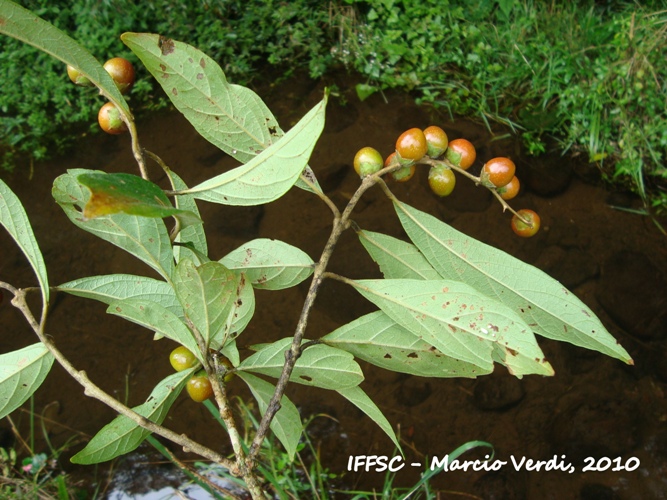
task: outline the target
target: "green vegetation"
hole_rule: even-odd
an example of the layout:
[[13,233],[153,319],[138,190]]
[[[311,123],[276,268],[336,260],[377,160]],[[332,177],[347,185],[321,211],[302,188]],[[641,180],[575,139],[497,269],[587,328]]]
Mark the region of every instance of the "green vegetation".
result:
[[[563,153],[586,154],[607,180],[629,187],[642,196],[647,206],[663,209],[667,206],[667,170],[664,165],[667,136],[665,103],[667,67],[663,62],[667,41],[667,15],[662,1],[632,2],[539,2],[527,0],[480,1],[473,10],[462,0],[348,0],[328,3],[311,0],[288,2],[254,0],[181,4],[168,0],[137,4],[125,0],[61,2],[30,0],[21,3],[83,43],[100,61],[119,54],[138,62],[122,45],[118,35],[125,31],[153,31],[206,49],[235,83],[246,84],[269,64],[277,66],[284,77],[303,67],[315,78],[340,62],[364,76],[367,82],[359,86],[361,96],[386,88],[414,89],[419,100],[448,110],[451,114],[507,124],[523,138],[529,152],[539,154],[546,150],[546,136],[554,137]],[[4,168],[11,168],[15,154],[26,151],[37,160],[69,146],[74,125],[96,131],[95,115],[99,104],[92,89],[87,93],[70,85],[59,62],[15,40],[3,40],[0,64],[5,81],[0,99],[1,158]],[[132,105],[135,112],[167,104],[144,72],[132,94]]]
[[[235,0],[223,2],[176,2],[169,0],[136,3],[128,0],[80,0],[74,1],[26,0],[17,2],[62,30],[82,44],[101,62],[115,56],[123,56],[133,62],[138,71],[138,80],[129,98],[134,113],[166,105],[167,101],[148,73],[120,40],[119,35],[127,31],[158,33],[202,47],[216,60],[221,62],[224,72],[236,83],[249,83],[267,63],[281,65],[291,71],[309,63],[312,75],[318,76],[329,66],[331,58],[327,53],[331,44],[324,25],[329,19],[328,7],[315,0],[300,0],[292,2],[253,0]],[[4,168],[12,168],[16,154],[27,153],[37,160],[62,152],[72,144],[75,130],[85,133],[99,130],[96,118],[100,102],[95,88],[84,91],[70,82],[63,64],[47,54],[16,39],[2,37],[0,56],[0,72],[3,76],[3,87],[0,93],[0,161]]]
[[369,85],[362,88],[366,93],[376,88],[412,88],[418,90],[421,100],[448,109],[450,113],[506,123],[522,135],[531,153],[538,154],[545,151],[545,136],[550,135],[557,139],[563,152],[584,153],[599,166],[606,179],[628,184],[655,207],[667,207],[667,170],[664,165],[667,136],[666,106],[667,72],[664,57],[667,46],[667,13],[664,2],[603,2],[604,8],[594,2],[482,1],[472,9],[466,2],[451,0],[447,9],[441,0],[404,1],[350,0],[363,12],[363,21],[347,25],[347,37],[336,55],[367,76]]

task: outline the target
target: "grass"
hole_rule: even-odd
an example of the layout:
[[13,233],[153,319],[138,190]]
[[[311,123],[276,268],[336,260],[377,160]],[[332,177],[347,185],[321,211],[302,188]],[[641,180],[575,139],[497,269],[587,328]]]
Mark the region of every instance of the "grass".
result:
[[[376,491],[352,490],[345,486],[345,479],[343,474],[332,473],[322,465],[320,448],[314,444],[307,431],[308,426],[317,418],[333,418],[324,414],[310,416],[304,423],[305,431],[294,460],[290,460],[288,455],[271,434],[263,443],[259,461],[257,467],[266,482],[265,490],[274,498],[282,500],[297,500],[301,498],[312,498],[316,500],[331,500],[342,495],[353,500],[436,500],[443,491],[434,489],[431,484],[432,479],[442,472],[442,468],[431,470],[427,468],[417,483],[409,487],[395,487],[396,473],[387,472],[381,489]],[[209,493],[213,499],[242,498],[244,485],[242,481],[217,465],[196,462],[193,467],[186,466],[181,462],[156,439],[149,437],[149,443],[191,478],[191,482],[182,484],[178,489],[185,493],[190,485],[195,484]],[[254,408],[239,399],[238,404],[246,431],[257,428],[258,424]],[[493,451],[492,444],[480,441],[470,441],[448,454],[451,462],[474,448],[489,448]],[[216,408],[210,400],[205,405],[219,425],[224,426]],[[219,485],[219,489],[213,488],[212,483]],[[249,439],[247,434],[244,441]],[[395,456],[399,452],[394,450]]]
[[[667,169],[664,164],[667,147],[667,65],[663,64],[667,41],[667,12],[664,1],[548,2],[533,0],[484,0],[472,8],[462,0],[336,0],[329,2],[298,0],[291,2],[253,0],[188,4],[164,0],[138,5],[128,0],[79,0],[72,2],[45,0],[25,0],[23,4],[78,39],[101,61],[118,54],[137,62],[117,37],[124,31],[155,31],[191,43],[218,60],[232,82],[244,84],[263,77],[267,64],[280,69],[285,78],[301,69],[316,78],[337,65],[345,65],[362,78],[358,90],[361,98],[390,87],[411,91],[420,102],[447,110],[453,118],[463,116],[485,123],[500,122],[522,137],[528,153],[540,155],[553,143],[562,154],[585,156],[608,183],[636,192],[644,201],[645,213],[667,209]],[[0,101],[0,163],[10,169],[23,154],[38,160],[67,150],[78,134],[98,133],[95,117],[100,101],[94,90],[85,91],[70,84],[60,63],[12,39],[6,39],[0,52],[0,70],[5,76]],[[130,97],[131,107],[140,113],[167,104],[143,69],[139,71],[139,81]]]
[[420,101],[448,110],[450,114],[471,117],[487,124],[491,121],[503,123],[522,136],[528,152],[538,155],[546,151],[548,138],[556,140],[562,153],[586,155],[607,181],[636,192],[644,199],[647,208],[665,209],[667,198],[667,170],[663,164],[667,143],[667,66],[663,61],[667,45],[667,13],[662,2],[606,2],[604,8],[593,2],[549,2],[527,1],[482,2],[473,11],[463,2],[451,0],[447,8],[437,1],[408,2],[371,0],[354,2],[366,20],[359,22],[359,15],[347,24],[339,54],[348,65],[366,76],[365,87],[373,86],[378,90],[397,87],[413,89]]
[[[59,465],[59,456],[71,446],[71,441],[59,448],[54,448],[49,440],[46,422],[48,419],[42,415],[35,415],[32,397],[29,410],[21,410],[29,416],[29,428],[27,438],[23,438],[11,417],[6,417],[10,424],[13,433],[18,443],[18,447],[0,448],[0,498],[8,500],[22,500],[26,499],[45,500],[83,500],[89,497],[86,491],[73,482],[61,469]],[[35,441],[39,431],[48,449],[48,453],[36,452]],[[39,420],[39,426],[35,423]]]

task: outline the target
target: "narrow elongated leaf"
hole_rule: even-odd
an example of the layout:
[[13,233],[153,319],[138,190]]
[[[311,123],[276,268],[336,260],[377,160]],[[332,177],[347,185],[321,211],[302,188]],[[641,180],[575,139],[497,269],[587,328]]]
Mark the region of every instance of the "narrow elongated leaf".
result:
[[52,193],[54,198],[64,211],[69,219],[77,226],[131,253],[162,275],[165,279],[170,280],[174,267],[172,248],[167,229],[163,220],[158,218],[149,218],[124,214],[115,214],[84,221],[82,211],[90,196],[90,192],[79,184],[76,179],[79,175],[93,171],[81,169],[73,169],[55,179]]
[[[235,293],[236,297],[231,308],[228,321],[222,329],[217,332],[211,340],[210,347],[214,349],[218,349],[222,346],[226,346],[234,339],[243,332],[249,323],[253,316],[255,311],[255,297],[252,285],[243,273],[236,273],[238,276],[238,287]],[[236,363],[230,358],[236,367],[239,362],[237,350],[235,354]]]
[[279,240],[263,239],[255,239],[232,251],[219,261],[230,269],[238,269],[243,271],[255,288],[274,290],[284,289],[298,284],[312,274],[314,266],[313,260],[303,251]]
[[361,242],[375,262],[377,262],[385,278],[390,279],[406,278],[411,279],[438,279],[442,278],[419,251],[416,246],[393,237],[379,233],[367,231],[359,231],[358,236]]
[[[175,242],[191,245],[191,248],[180,245],[173,245],[173,251],[176,262],[180,261],[182,257],[187,257],[199,264],[208,261],[208,248],[203,224],[184,225],[181,220],[181,229],[176,237]],[[176,207],[194,213],[201,220],[199,209],[193,196],[191,195],[180,195],[175,197]],[[166,172],[170,180],[173,190],[184,190],[188,187],[181,178],[171,170],[167,170]]]
[[[284,135],[275,117],[257,94],[246,87],[229,84],[220,66],[205,54],[194,47],[181,42],[163,38],[158,35],[145,33],[124,33],[120,38],[141,60],[162,87],[176,107],[203,137],[240,162],[247,163]],[[312,170],[307,165],[296,185],[303,189],[314,192],[322,191]]]
[[58,290],[74,295],[100,301],[108,305],[116,301],[126,299],[150,300],[159,304],[180,318],[184,317],[184,313],[172,287],[166,282],[147,277],[123,274],[108,275],[85,277],[68,282],[58,286]]
[[[327,389],[337,389],[358,386],[364,379],[360,366],[353,360],[353,355],[346,351],[325,345],[316,344],[305,349],[297,361],[291,374],[290,381]],[[280,377],[285,361],[285,351],[289,350],[293,338],[285,338],[271,344],[263,346],[260,350],[247,358],[239,365],[238,369],[264,374],[276,378]]]
[[614,339],[591,310],[561,284],[540,270],[521,261],[499,250],[482,243],[456,230],[432,216],[399,202],[395,202],[395,208],[407,234],[438,273],[445,278],[464,281],[479,291],[502,302],[524,318],[525,322],[538,334],[551,339],[563,341],[600,352],[632,364],[632,359],[622,346]]
[[43,308],[47,306],[49,299],[49,286],[46,266],[25,210],[19,199],[7,185],[5,182],[0,179],[0,222],[17,244],[27,259],[36,274],[41,291],[43,303]]
[[134,323],[145,327],[186,347],[203,363],[203,359],[195,338],[181,319],[173,313],[159,304],[150,300],[133,298],[112,302],[107,309],[107,313],[122,317]]
[[[281,407],[270,424],[271,429],[283,445],[291,460],[293,460],[295,455],[297,446],[302,432],[301,418],[297,409],[287,396],[283,395],[280,401]],[[273,385],[247,372],[238,372],[238,375],[248,386],[256,400],[261,414],[265,414],[272,396],[275,390]]]
[[463,283],[446,280],[427,280],[394,279],[390,280],[361,280],[356,282],[357,290],[380,308],[397,323],[415,333],[446,355],[474,364],[485,370],[492,368],[492,355],[494,343],[502,350],[508,353],[504,360],[510,372],[518,376],[531,373],[552,375],[553,371],[536,342],[531,330],[516,313],[501,303],[485,296]]
[[178,215],[182,220],[191,224],[203,222],[194,213],[173,207],[167,197],[159,186],[136,175],[121,173],[90,172],[78,176],[77,181],[91,190],[91,195],[83,210],[83,217],[89,219],[121,212],[132,215],[161,218]]
[[40,18],[30,11],[13,2],[5,0],[0,0],[0,12],[2,16],[2,22],[0,22],[0,32],[13,37],[31,45],[75,68],[97,86],[103,94],[127,115],[131,117],[128,105],[109,74],[97,60],[81,45],[56,27]]
[[198,199],[228,205],[257,205],[267,203],[280,197],[294,185],[305,167],[324,126],[326,98],[308,112],[290,131],[244,165],[238,167],[203,182],[185,191]]
[[260,151],[264,150],[282,135],[277,121],[260,98],[249,89],[229,84],[221,68],[215,61],[199,50],[182,42],[164,38],[156,34],[142,33],[123,33],[120,38],[137,56],[160,84],[175,106],[203,137],[242,163],[247,163]]
[[356,357],[388,370],[426,377],[462,377],[471,378],[490,373],[491,369],[484,370],[479,367],[445,355],[430,344],[422,340],[416,335],[399,325],[382,311],[375,311],[347,324],[324,336],[320,340],[327,344],[349,352]]
[[0,355],[0,419],[5,417],[23,404],[39,387],[45,379],[49,372],[54,360],[53,356],[43,344],[37,343],[9,353]]
[[[146,438],[151,433],[126,417],[121,415],[101,429],[91,440],[84,449],[71,458],[72,463],[87,464],[93,464],[107,461],[135,450]],[[195,369],[188,369],[168,376],[156,385],[144,404],[132,408],[140,415],[157,424],[161,424],[166,417],[170,408],[186,384]]]
[[230,319],[237,296],[240,280],[238,275],[218,262],[208,262],[198,266],[188,259],[183,259],[178,265],[173,278],[176,294],[186,315],[198,330],[208,345],[216,335],[231,323]]
[[371,418],[386,434],[390,438],[397,448],[402,453],[401,447],[391,425],[381,411],[362,389],[359,386],[336,390],[340,394]]

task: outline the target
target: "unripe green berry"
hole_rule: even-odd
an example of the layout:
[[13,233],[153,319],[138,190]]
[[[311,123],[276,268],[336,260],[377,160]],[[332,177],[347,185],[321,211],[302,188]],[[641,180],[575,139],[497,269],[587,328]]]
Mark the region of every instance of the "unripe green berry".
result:
[[437,158],[445,152],[448,146],[448,138],[443,129],[437,126],[430,126],[423,130],[427,143],[427,155],[432,158]]
[[382,157],[378,151],[371,147],[364,147],[357,152],[354,158],[354,168],[357,173],[362,178],[375,173],[382,169],[384,162]]
[[447,196],[451,194],[456,184],[456,179],[454,174],[451,169],[445,166],[433,166],[429,171],[428,180],[431,190],[437,195],[441,197]]

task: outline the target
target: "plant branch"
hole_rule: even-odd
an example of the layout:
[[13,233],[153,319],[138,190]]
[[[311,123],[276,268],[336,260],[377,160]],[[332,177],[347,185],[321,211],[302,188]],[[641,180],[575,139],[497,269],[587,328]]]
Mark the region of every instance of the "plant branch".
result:
[[52,354],[58,362],[78,383],[84,387],[84,394],[99,400],[120,414],[128,418],[140,426],[181,446],[185,451],[195,453],[219,464],[231,471],[235,470],[235,463],[216,452],[190,439],[184,434],[178,434],[145,418],[104,391],[91,381],[85,371],[76,369],[73,365],[55,345],[54,343],[44,331],[44,324],[38,324],[31,311],[25,299],[25,292],[20,289],[15,289],[15,295],[11,303],[20,310],[39,339]]
[[334,217],[332,230],[321,256],[315,267],[309,290],[305,299],[290,349],[285,352],[285,363],[277,383],[276,388],[258,427],[257,433],[249,450],[248,458],[253,461],[259,452],[263,441],[268,433],[270,424],[275,415],[281,407],[280,401],[285,391],[294,367],[302,351],[301,345],[305,332],[311,310],[325,276],[325,272],[335,247],[343,232],[350,224],[349,218],[362,195],[371,187],[381,181],[381,175],[397,168],[387,167],[374,174],[365,177],[357,190],[353,195],[340,217]]

